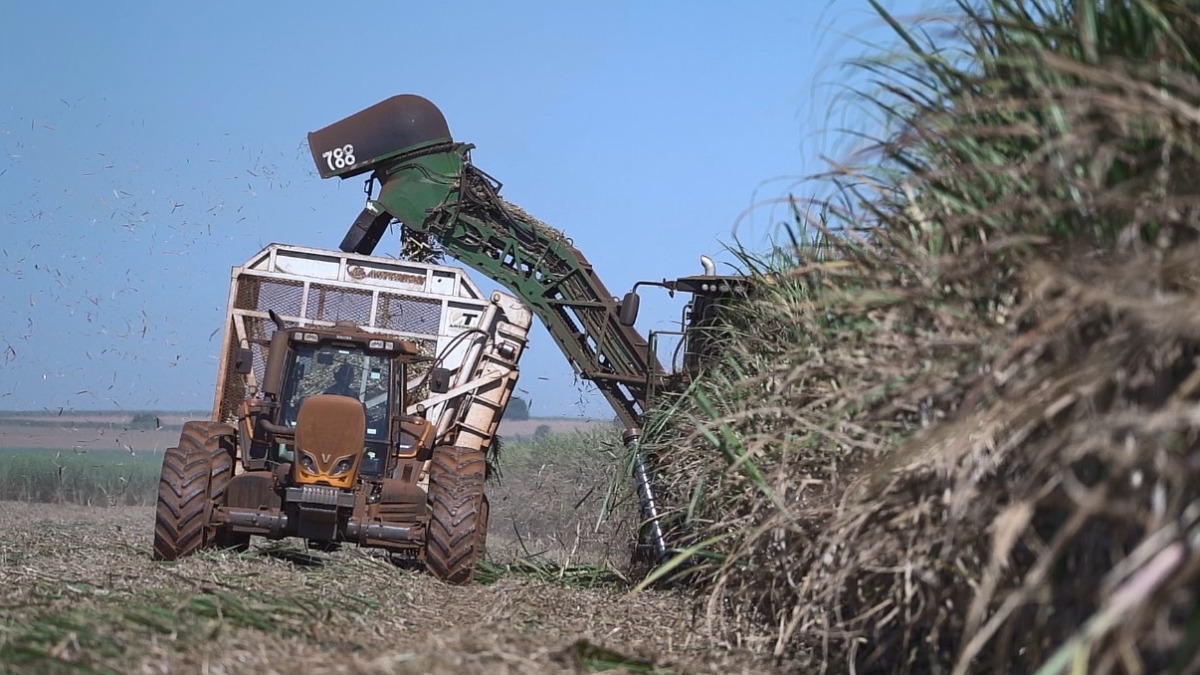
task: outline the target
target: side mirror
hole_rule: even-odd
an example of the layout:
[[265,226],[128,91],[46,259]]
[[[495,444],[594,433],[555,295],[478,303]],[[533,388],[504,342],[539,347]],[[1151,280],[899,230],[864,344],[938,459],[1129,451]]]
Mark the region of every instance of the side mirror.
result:
[[236,374],[243,375],[248,374],[252,371],[253,365],[253,354],[251,349],[247,347],[239,348],[234,366]]
[[451,389],[450,384],[453,374],[453,370],[446,368],[436,367],[432,369],[430,377],[430,393],[437,394],[445,393]]
[[624,296],[619,307],[619,320],[622,325],[627,326],[633,326],[637,319],[640,303],[640,298],[636,292],[631,291]]

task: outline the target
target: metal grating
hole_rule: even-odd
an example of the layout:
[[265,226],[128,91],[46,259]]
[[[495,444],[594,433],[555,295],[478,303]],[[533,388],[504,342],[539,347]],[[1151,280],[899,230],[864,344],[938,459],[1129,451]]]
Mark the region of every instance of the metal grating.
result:
[[265,367],[269,350],[269,341],[277,329],[273,321],[266,318],[248,316],[243,319],[246,329],[247,337],[250,342],[253,353],[253,370],[255,374],[255,381],[261,382],[265,373]]
[[[274,323],[267,319],[243,315],[243,320],[253,356],[253,369],[256,382],[261,382],[265,371],[269,341],[276,329]],[[227,422],[232,422],[237,419],[238,407],[250,392],[246,391],[245,378],[233,375],[237,349],[236,341],[228,356],[229,361],[226,372],[232,374],[226,379],[221,401],[218,419]]]
[[[415,382],[421,379],[425,378],[419,387],[409,389],[408,396],[409,401],[419,401],[431,396],[429,379],[425,377],[431,368],[432,362],[410,364],[408,368],[408,374],[409,382]],[[421,355],[431,357],[436,356],[437,344],[435,340],[413,340]]]
[[439,333],[442,305],[439,301],[405,295],[388,293],[380,293],[376,327],[405,332],[430,335],[435,335]]
[[[225,384],[222,394],[219,413],[216,422],[235,423],[237,418],[238,406],[246,398],[246,387],[245,380],[240,376],[225,377]],[[233,373],[235,368],[237,356],[237,348],[227,350],[226,359],[226,373]]]
[[[273,310],[284,316],[289,325],[308,322],[335,323],[343,320],[375,331],[400,333],[415,343],[423,355],[435,356],[439,345],[452,337],[441,334],[447,296],[461,297],[462,288],[471,289],[469,278],[460,278],[461,283],[436,285],[428,294],[387,287],[383,284],[351,286],[341,281],[341,269],[325,264],[327,256],[324,252],[289,253],[290,249],[280,249],[280,256],[292,255],[299,263],[282,268],[262,267],[268,258],[256,259],[259,267],[248,266],[237,272],[233,303],[226,330],[235,333],[239,325],[245,332],[236,336],[225,369],[226,377],[220,393],[218,416],[221,420],[234,421],[244,398],[258,394],[247,383],[252,379],[234,374],[237,342],[247,340],[253,355],[253,381],[262,382],[270,337],[275,331],[275,324],[265,317],[249,316]],[[410,369],[410,381],[422,381],[429,368],[429,364],[414,364]],[[427,398],[430,394],[427,382],[410,393],[410,397]],[[466,303],[486,306],[477,291],[472,291]]]
[[236,309],[263,311],[273,309],[279,313],[294,316],[299,315],[303,293],[303,282],[288,280],[272,279],[243,274],[239,277],[236,302]]
[[320,320],[332,322],[349,321],[362,326],[369,325],[371,314],[372,292],[363,290],[328,286],[314,283],[310,287],[305,317],[311,320]]

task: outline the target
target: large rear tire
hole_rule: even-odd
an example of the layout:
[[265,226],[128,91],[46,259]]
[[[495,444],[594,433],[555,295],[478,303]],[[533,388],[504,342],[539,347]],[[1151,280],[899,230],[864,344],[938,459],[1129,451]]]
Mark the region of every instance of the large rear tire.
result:
[[464,584],[473,581],[476,562],[482,554],[485,545],[488,510],[485,494],[486,464],[484,453],[479,450],[450,446],[436,448],[432,459],[429,480],[429,500],[431,513],[426,542],[426,568],[433,576],[449,583]]
[[220,545],[237,547],[242,539],[235,534],[220,532],[209,524],[212,506],[223,503],[226,489],[233,475],[234,431],[231,426],[209,422],[187,422],[183,428],[178,446],[165,451],[158,490],[153,557],[158,560],[174,560],[190,555],[203,548]]

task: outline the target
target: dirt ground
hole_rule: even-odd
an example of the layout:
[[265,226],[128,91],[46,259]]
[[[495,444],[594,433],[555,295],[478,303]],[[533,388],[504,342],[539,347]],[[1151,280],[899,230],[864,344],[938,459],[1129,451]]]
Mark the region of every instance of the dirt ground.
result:
[[256,539],[246,555],[206,552],[174,564],[150,561],[154,511],[148,507],[101,508],[9,502],[0,505],[0,672],[203,673],[581,673],[597,672],[762,673],[777,669],[746,647],[723,643],[706,632],[703,610],[689,597],[667,589],[633,594],[617,579],[594,583],[596,571],[628,569],[629,525],[617,517],[597,528],[606,459],[592,461],[548,462],[507,468],[502,483],[488,487],[493,509],[488,541],[489,574],[470,587],[448,587],[421,572],[397,568],[380,552],[350,547],[331,554],[304,551],[302,542]]
[[[396,567],[380,552],[350,547],[331,554],[306,551],[300,541],[271,542],[257,537],[246,555],[207,552],[174,564],[150,561],[154,511],[149,507],[89,508],[71,505],[0,502],[0,638],[0,672],[176,673],[584,673],[588,672],[767,673],[775,668],[745,645],[724,644],[706,632],[703,610],[694,599],[668,589],[631,594],[620,576],[628,571],[634,506],[625,498],[602,523],[600,517],[613,468],[611,458],[600,453],[505,466],[500,483],[488,486],[492,506],[486,570],[479,583],[466,587],[446,586],[421,572]],[[11,419],[0,425],[0,448],[160,449],[176,444],[177,429],[134,430],[90,418],[59,426],[28,426]],[[532,435],[542,423],[559,433],[600,423],[536,420],[505,424],[509,436]]]
[[178,563],[155,563],[148,558],[153,516],[151,508],[125,507],[103,509],[4,502],[0,507],[0,648],[0,672],[168,672],[451,673],[578,673],[612,669],[616,672],[765,672],[766,664],[707,639],[686,598],[660,591],[631,595],[616,587],[586,589],[511,574],[489,585],[449,587],[421,573],[400,570],[378,554],[353,548],[321,556],[257,538],[251,552],[242,556],[208,552]]

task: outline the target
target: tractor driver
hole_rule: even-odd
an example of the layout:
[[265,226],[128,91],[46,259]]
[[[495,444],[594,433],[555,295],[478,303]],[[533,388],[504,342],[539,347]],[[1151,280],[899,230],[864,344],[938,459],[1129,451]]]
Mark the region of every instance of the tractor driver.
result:
[[325,393],[343,395],[357,398],[358,394],[353,382],[355,369],[350,363],[342,363],[338,367],[334,375],[334,381],[325,391]]

